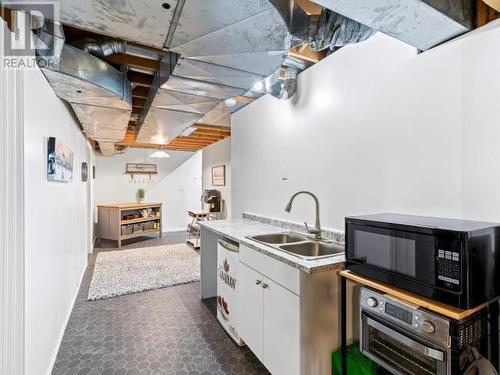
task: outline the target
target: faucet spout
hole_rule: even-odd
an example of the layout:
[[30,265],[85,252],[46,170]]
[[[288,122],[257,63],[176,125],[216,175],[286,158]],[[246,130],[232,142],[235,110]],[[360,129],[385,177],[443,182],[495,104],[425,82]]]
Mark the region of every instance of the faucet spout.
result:
[[311,192],[307,191],[300,191],[294,194],[293,194],[285,208],[285,211],[289,213],[291,211],[294,199],[299,195],[304,194],[311,196],[315,202],[316,214],[315,225],[314,229],[309,229],[306,222],[306,228],[308,232],[314,235],[317,240],[322,240],[322,234],[320,222],[320,204],[318,199],[316,195]]

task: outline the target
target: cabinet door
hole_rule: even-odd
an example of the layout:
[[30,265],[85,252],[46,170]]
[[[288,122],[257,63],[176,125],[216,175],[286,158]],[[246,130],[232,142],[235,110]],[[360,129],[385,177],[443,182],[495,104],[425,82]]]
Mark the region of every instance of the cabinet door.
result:
[[263,290],[264,300],[264,363],[270,372],[274,375],[298,375],[300,372],[300,297],[270,280],[266,279]]
[[239,279],[239,302],[238,329],[241,337],[256,356],[262,361],[263,357],[263,295],[262,283],[265,281],[262,275],[240,262]]

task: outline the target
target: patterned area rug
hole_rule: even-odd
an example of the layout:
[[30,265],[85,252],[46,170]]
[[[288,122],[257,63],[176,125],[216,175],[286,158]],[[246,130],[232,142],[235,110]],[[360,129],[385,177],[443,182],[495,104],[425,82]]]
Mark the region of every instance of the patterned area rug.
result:
[[88,294],[87,300],[95,300],[160,288],[197,281],[200,279],[200,255],[185,244],[161,246],[99,253],[97,257],[93,275]]

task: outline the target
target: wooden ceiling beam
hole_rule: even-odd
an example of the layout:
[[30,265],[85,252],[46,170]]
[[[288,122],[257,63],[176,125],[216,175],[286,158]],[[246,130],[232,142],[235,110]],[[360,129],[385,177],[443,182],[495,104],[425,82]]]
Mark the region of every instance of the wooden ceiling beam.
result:
[[320,15],[323,8],[323,7],[309,0],[295,0],[298,5],[305,11],[307,15]]
[[149,91],[149,89],[148,87],[140,86],[136,86],[132,91],[132,97],[147,99]]
[[195,146],[204,147],[212,144],[215,142],[200,142],[182,141],[173,141],[168,145],[176,145],[191,146]]
[[216,131],[199,129],[194,132],[191,134],[205,135],[224,136],[230,136],[230,131],[220,131],[214,130]]
[[255,98],[250,97],[246,96],[238,95],[240,96],[235,96],[234,99],[238,102],[246,104],[249,104],[255,101]]
[[230,132],[230,127],[220,126],[211,125],[207,124],[194,124],[191,126],[197,129],[210,130],[218,131],[229,132]]
[[[159,149],[161,147],[160,146],[156,144],[142,143],[123,141],[116,143],[117,146],[127,146],[133,148]],[[162,145],[161,148],[163,150],[173,150],[190,151],[197,150],[200,148],[197,146],[193,147],[177,146]]]
[[310,46],[304,43],[304,44],[299,45],[291,48],[289,52],[289,56],[307,61],[309,62],[316,63],[320,61],[327,56],[326,51],[313,51]]
[[141,115],[143,111],[143,108],[141,107],[137,107],[133,106],[132,109],[132,114],[135,115]]
[[132,97],[132,106],[136,107],[140,107],[144,108],[144,107],[146,100],[145,98]]
[[148,70],[155,71],[159,68],[159,61],[142,57],[132,55],[124,54],[112,54],[112,55],[105,57],[104,60],[110,63],[120,65],[127,65],[139,68]]
[[225,136],[218,136],[208,135],[196,134],[192,134],[188,137],[185,138],[195,139],[210,140],[211,140],[216,142],[225,138],[227,137]]
[[15,30],[13,14],[15,11],[8,8],[0,7],[0,17],[3,18],[7,25],[8,29],[12,32],[16,31]]
[[133,83],[137,84],[137,85],[146,87],[150,87],[152,86],[153,76],[148,74],[132,71],[128,71],[127,76],[128,80]]

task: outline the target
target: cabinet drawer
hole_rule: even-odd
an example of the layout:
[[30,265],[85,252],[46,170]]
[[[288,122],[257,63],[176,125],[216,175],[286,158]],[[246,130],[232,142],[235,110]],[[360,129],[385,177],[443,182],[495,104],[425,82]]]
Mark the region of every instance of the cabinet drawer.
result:
[[263,254],[244,245],[240,245],[240,261],[250,267],[296,294],[300,296],[300,273],[301,271],[295,268],[275,259],[270,256]]

